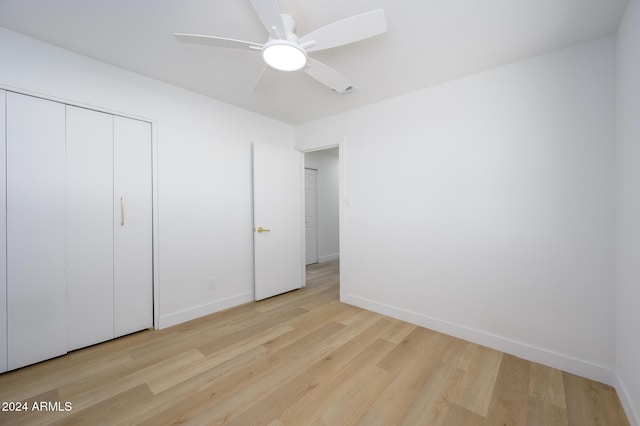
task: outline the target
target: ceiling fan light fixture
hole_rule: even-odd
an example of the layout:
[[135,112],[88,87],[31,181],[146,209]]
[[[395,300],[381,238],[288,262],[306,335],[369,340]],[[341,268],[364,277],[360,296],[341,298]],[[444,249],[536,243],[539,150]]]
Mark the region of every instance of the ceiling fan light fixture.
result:
[[284,71],[296,71],[304,68],[307,62],[307,55],[305,51],[295,43],[287,40],[272,40],[265,44],[262,50],[263,58],[267,65],[277,70]]

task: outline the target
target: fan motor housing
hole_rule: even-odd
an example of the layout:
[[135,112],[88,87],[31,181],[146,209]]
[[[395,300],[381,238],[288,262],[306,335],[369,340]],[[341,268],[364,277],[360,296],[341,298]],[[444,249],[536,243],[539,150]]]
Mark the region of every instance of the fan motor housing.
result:
[[295,18],[291,15],[287,14],[281,14],[283,25],[284,28],[287,33],[294,33],[296,28],[296,22]]

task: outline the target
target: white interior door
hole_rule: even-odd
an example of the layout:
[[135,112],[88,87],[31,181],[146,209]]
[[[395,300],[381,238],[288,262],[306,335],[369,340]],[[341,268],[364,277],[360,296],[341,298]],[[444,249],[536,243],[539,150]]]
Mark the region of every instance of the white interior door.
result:
[[113,115],[67,105],[67,244],[68,268],[67,275],[68,297],[68,349],[72,350],[114,338],[113,264]]
[[151,124],[146,122],[115,116],[114,121],[114,270],[114,328],[116,337],[151,327],[153,323],[152,226],[152,185]]
[[7,142],[7,280],[8,368],[13,369],[67,353],[66,259],[65,150],[65,108],[63,104],[9,92],[7,96]]
[[280,147],[260,144],[253,144],[254,235],[255,300],[259,300],[289,291],[300,288],[303,282],[302,233],[302,154],[297,151]]
[[7,332],[6,289],[6,189],[6,151],[5,102],[6,91],[0,90],[0,373],[7,371],[8,367],[7,360]]
[[313,264],[318,262],[318,231],[317,227],[318,223],[317,212],[317,170],[306,168],[305,171],[305,254],[305,265]]

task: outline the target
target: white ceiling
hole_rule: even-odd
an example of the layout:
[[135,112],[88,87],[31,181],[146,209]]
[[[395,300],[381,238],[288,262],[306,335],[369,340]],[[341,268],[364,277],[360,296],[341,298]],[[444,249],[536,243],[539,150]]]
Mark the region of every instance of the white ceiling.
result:
[[613,33],[617,28],[628,0],[279,0],[281,12],[293,14],[298,23],[297,34],[301,36],[321,26],[369,10],[383,8],[388,20],[388,32],[369,40],[309,55],[335,68],[350,78],[356,90],[348,95],[338,95],[301,72],[279,73],[275,85],[267,93],[253,93],[253,87],[263,67],[259,53],[179,43],[172,36],[173,32],[207,34],[263,43],[268,36],[247,0],[0,0],[0,25],[7,28],[102,61],[292,124],[299,124],[436,84]]

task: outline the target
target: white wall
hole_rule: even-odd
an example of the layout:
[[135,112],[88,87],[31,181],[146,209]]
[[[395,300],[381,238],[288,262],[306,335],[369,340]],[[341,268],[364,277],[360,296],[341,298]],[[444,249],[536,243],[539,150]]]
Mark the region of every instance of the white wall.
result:
[[527,358],[612,384],[614,357],[614,182],[615,40],[611,36],[426,89],[363,108],[296,127],[296,144],[301,150],[346,140],[340,157],[345,163],[345,202],[341,229],[341,296],[344,301],[413,322]]
[[618,176],[617,187],[618,191],[617,218],[617,254],[616,347],[616,386],[631,423],[640,426],[640,248],[640,0],[630,0],[617,36],[617,168]]
[[[49,96],[154,120],[157,124],[159,244],[159,305],[161,326],[170,325],[253,299],[251,164],[251,141],[293,146],[293,128],[285,124],[55,47],[0,28],[0,84]],[[217,278],[217,290],[207,290],[207,279],[212,276]]]
[[315,151],[313,152],[305,153],[305,167],[312,168],[317,170],[317,210],[318,224],[318,259],[319,263],[337,259],[339,258],[339,210],[338,206],[339,198],[339,187],[338,156],[322,151]]

